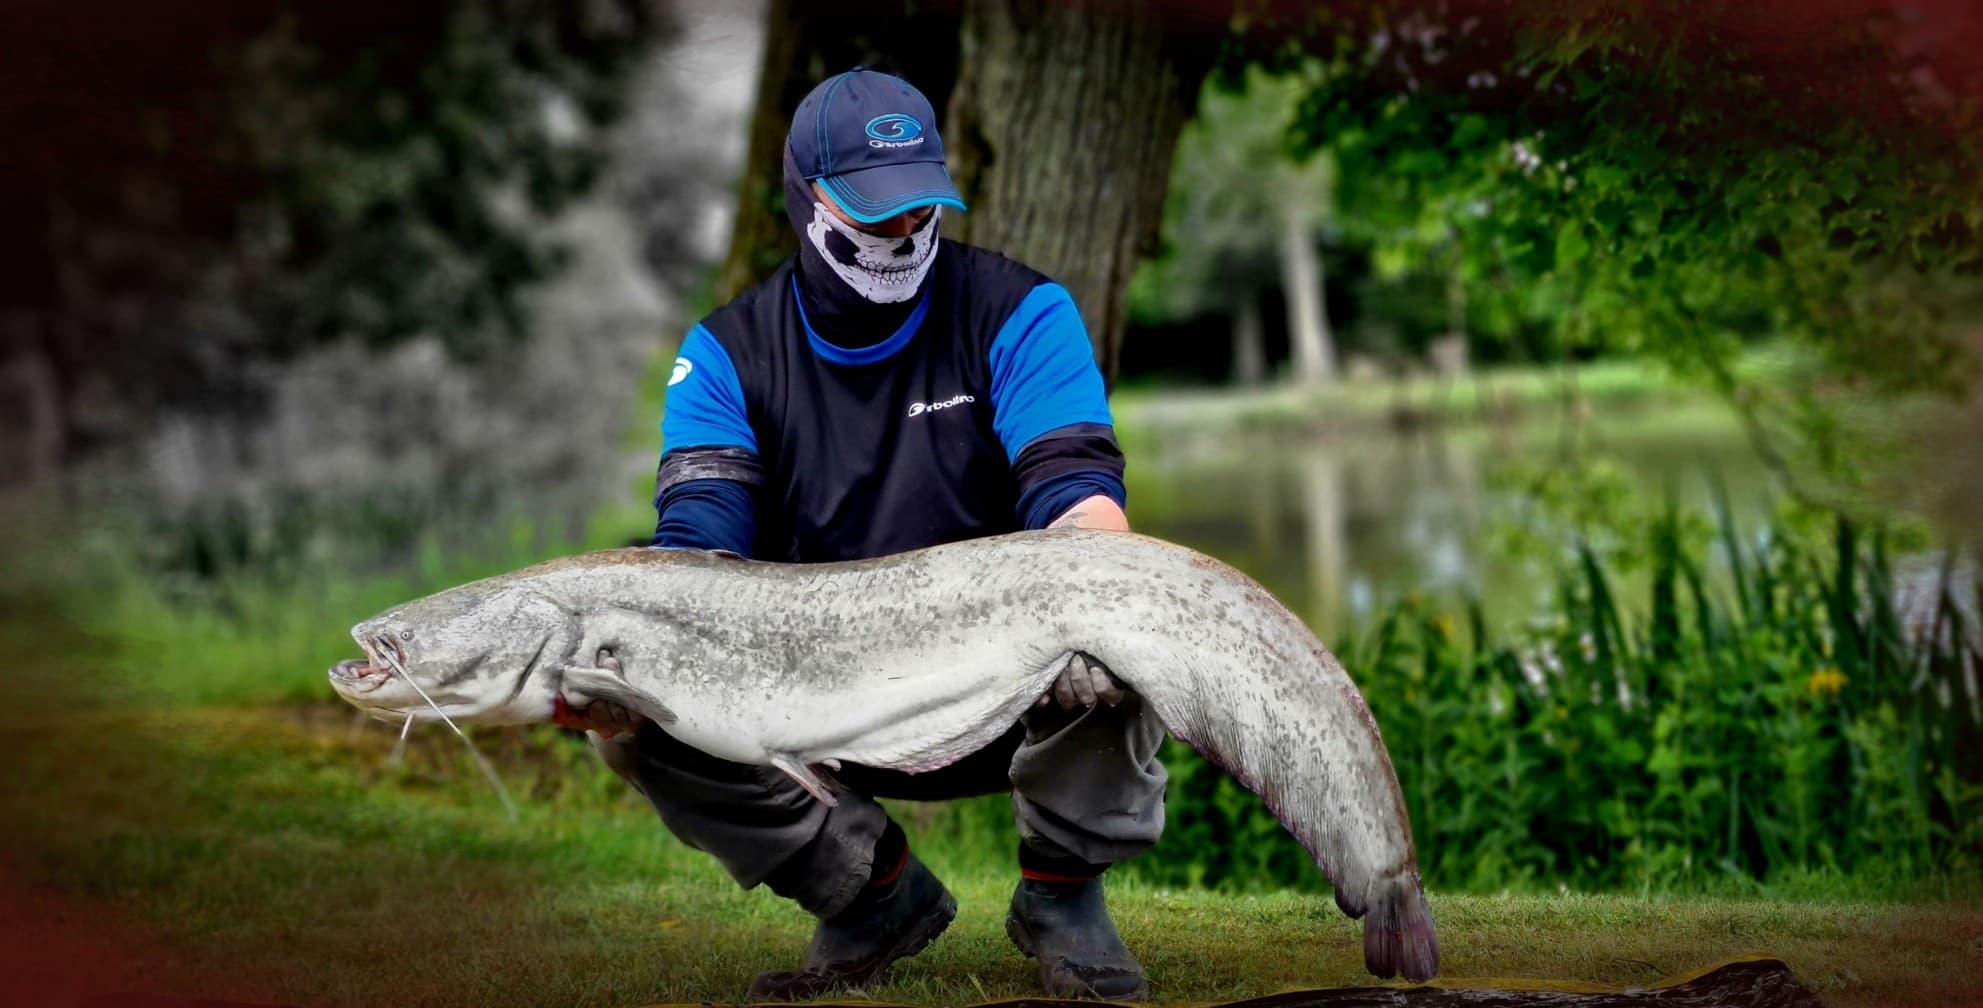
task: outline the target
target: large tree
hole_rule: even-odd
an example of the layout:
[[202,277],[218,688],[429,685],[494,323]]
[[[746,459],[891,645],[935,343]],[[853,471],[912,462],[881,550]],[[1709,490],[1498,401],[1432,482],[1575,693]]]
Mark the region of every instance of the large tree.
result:
[[1129,277],[1139,259],[1155,250],[1173,147],[1226,31],[1231,4],[1159,4],[1151,0],[1100,0],[1075,4],[1032,0],[921,4],[903,0],[824,5],[775,0],[769,6],[763,75],[732,248],[716,293],[727,298],[758,278],[794,247],[779,196],[780,149],[799,99],[823,77],[859,64],[901,73],[946,111],[941,125],[952,170],[971,212],[945,219],[946,234],[1006,253],[1060,279],[1080,304],[1103,372],[1112,378],[1119,355]]

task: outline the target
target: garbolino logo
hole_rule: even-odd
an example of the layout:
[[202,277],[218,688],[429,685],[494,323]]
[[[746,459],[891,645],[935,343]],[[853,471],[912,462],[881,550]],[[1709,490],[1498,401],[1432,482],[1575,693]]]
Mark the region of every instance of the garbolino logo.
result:
[[869,146],[879,148],[916,146],[923,142],[921,125],[914,117],[898,112],[875,117],[866,124],[866,133],[870,137]]
[[678,384],[687,378],[693,370],[693,364],[688,358],[678,358],[674,363],[670,379],[667,384],[671,386]]
[[922,402],[915,402],[910,405],[907,412],[907,417],[914,417],[925,413],[944,409],[967,403],[975,402],[975,396],[960,393],[946,400],[928,403]]

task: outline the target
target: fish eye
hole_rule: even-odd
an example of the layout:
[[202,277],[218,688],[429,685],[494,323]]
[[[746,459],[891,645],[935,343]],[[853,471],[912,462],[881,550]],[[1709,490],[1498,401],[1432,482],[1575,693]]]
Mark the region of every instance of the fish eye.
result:
[[399,636],[402,641],[411,641],[414,637],[414,632],[410,629],[405,629],[400,632]]

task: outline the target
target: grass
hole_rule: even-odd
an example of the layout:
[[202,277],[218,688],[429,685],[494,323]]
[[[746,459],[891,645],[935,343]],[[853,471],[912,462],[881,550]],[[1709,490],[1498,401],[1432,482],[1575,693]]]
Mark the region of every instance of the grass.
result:
[[[485,733],[484,742],[522,802],[521,821],[511,824],[458,750],[436,729],[416,737],[402,766],[390,765],[393,732],[376,724],[356,732],[340,706],[74,705],[97,682],[117,676],[103,642],[73,633],[48,612],[0,618],[0,642],[20,663],[1,686],[0,746],[10,771],[0,780],[0,816],[13,864],[64,900],[163,943],[187,975],[239,977],[266,1000],[322,1004],[529,1005],[628,1004],[736,999],[756,971],[795,965],[811,921],[767,892],[742,892],[705,857],[671,840],[652,815],[574,739],[544,727]],[[1983,909],[1974,900],[1909,904],[1842,899],[1652,898],[1584,894],[1469,896],[1434,893],[1450,978],[1507,977],[1635,985],[1754,951],[1780,956],[1832,1005],[1970,1003],[1983,996],[1972,965],[1983,938]],[[1366,984],[1357,930],[1323,895],[1280,891],[1240,896],[1123,881],[1111,887],[1117,919],[1164,1001],[1228,1000],[1292,989]],[[954,1004],[1033,994],[1033,973],[1001,934],[1010,875],[917,829],[915,809],[903,809],[922,854],[950,883],[964,909],[947,936],[865,997],[917,1004]]]
[[1111,400],[1119,429],[1129,432],[1203,431],[1242,428],[1347,430],[1510,421],[1526,413],[1560,413],[1567,401],[1585,407],[1601,403],[1608,415],[1657,404],[1664,414],[1678,407],[1702,408],[1714,400],[1654,364],[1630,359],[1608,359],[1587,364],[1555,367],[1508,367],[1479,371],[1457,379],[1428,375],[1370,381],[1343,379],[1325,386],[1272,385],[1253,389],[1204,389],[1132,384],[1118,390]]
[[[415,746],[404,769],[386,768],[392,733],[379,727],[350,738],[341,713],[309,720],[281,710],[203,709],[95,712],[0,725],[13,769],[0,796],[0,820],[40,881],[101,904],[170,942],[198,942],[185,954],[209,971],[247,974],[272,996],[335,1004],[628,1004],[735,999],[756,971],[793,964],[811,922],[768,893],[739,891],[704,857],[679,845],[571,740],[544,729],[506,733],[497,747],[513,785],[527,783],[522,820],[512,825],[437,733]],[[1751,952],[1778,955],[1834,1005],[1964,1003],[1983,996],[1983,983],[1962,968],[1983,940],[1983,908],[1974,905],[1564,895],[1435,896],[1450,978],[1504,977],[1637,985]],[[1244,896],[1126,884],[1112,888],[1116,916],[1165,1001],[1231,1000],[1289,989],[1364,984],[1356,928],[1324,896],[1283,892]],[[918,847],[953,887],[964,910],[949,935],[866,997],[919,1004],[952,1004],[1032,994],[1033,974],[1000,932],[1009,878],[951,864],[940,844]]]

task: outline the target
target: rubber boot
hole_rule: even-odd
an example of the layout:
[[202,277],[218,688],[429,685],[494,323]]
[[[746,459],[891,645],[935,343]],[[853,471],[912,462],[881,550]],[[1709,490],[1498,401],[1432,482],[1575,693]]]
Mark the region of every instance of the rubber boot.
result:
[[933,874],[911,854],[894,882],[866,889],[845,909],[831,918],[820,919],[806,951],[803,967],[796,971],[770,971],[757,976],[750,987],[748,1001],[809,999],[843,989],[865,987],[876,981],[893,962],[920,952],[946,929],[956,914],[956,901]]
[[1096,997],[1108,1000],[1148,1001],[1149,990],[1144,971],[1121,940],[1104,904],[1103,882],[1100,876],[1083,881],[1056,883],[1023,878],[1014,894],[1006,924],[1007,934],[1025,955],[1039,959],[1041,986],[1047,995],[1057,997]]

